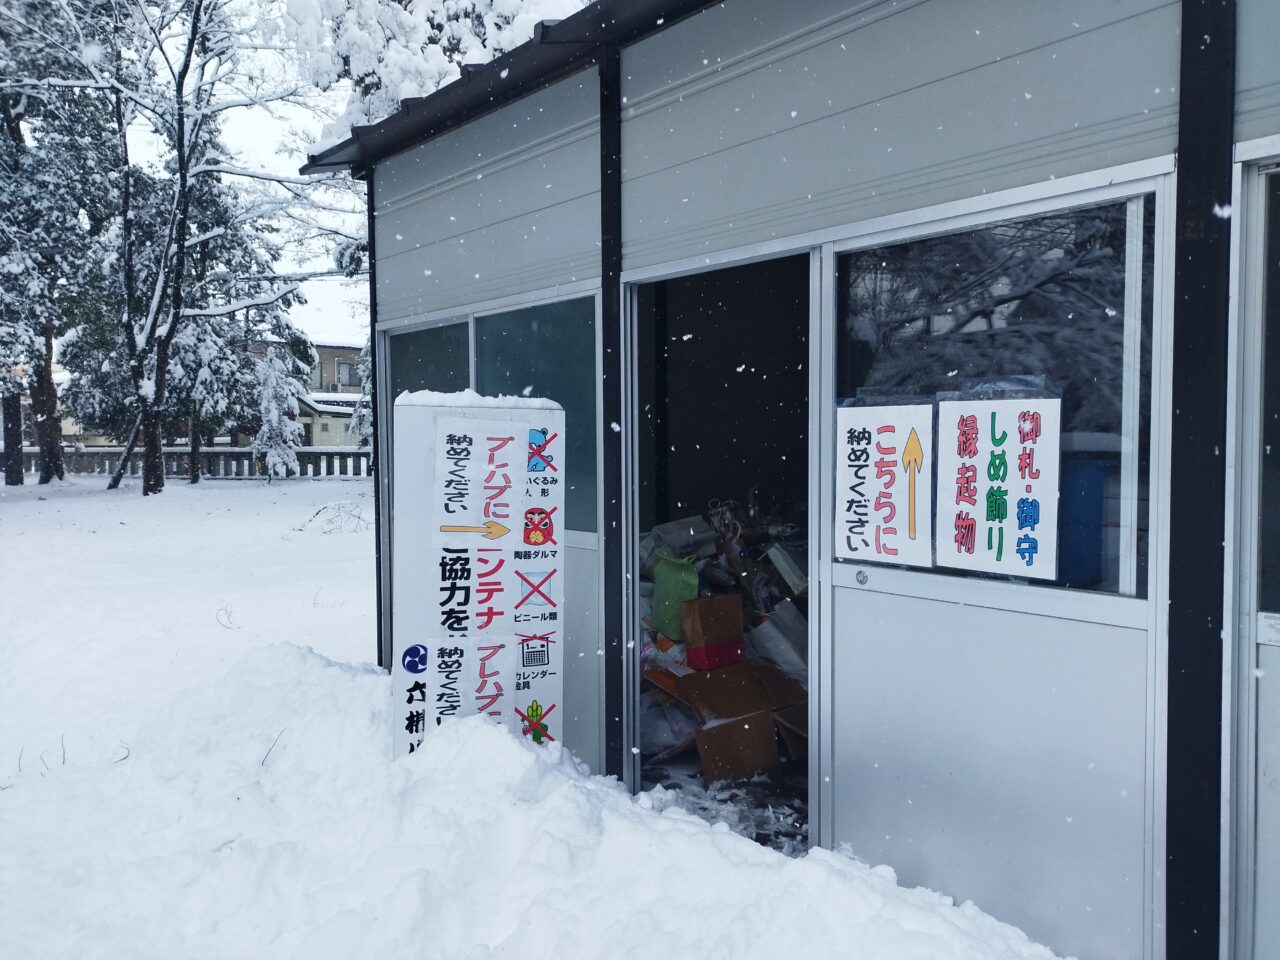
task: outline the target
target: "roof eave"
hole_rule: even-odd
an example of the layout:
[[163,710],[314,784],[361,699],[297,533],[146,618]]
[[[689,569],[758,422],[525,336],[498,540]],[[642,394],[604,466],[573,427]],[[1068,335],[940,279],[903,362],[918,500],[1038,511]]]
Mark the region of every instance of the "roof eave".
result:
[[531,40],[482,65],[465,65],[459,78],[427,96],[404,100],[395,114],[375,124],[353,128],[349,138],[309,158],[300,171],[304,175],[346,169],[362,179],[372,164],[412,145],[418,144],[595,62],[598,51],[603,45],[628,43],[670,26],[673,22],[713,4],[717,0],[598,0],[564,20],[538,23]]

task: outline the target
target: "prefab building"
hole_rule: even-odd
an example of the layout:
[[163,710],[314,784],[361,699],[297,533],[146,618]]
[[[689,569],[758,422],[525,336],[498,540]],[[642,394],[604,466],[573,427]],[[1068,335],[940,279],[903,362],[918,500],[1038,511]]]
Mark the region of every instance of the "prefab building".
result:
[[[1280,8],[1273,0],[1085,0],[1070,4],[726,0],[600,0],[567,20],[540,25],[533,40],[313,158],[307,170],[349,168],[368,183],[377,422],[381,663],[393,656],[392,608],[421,598],[394,588],[395,501],[394,397],[408,389],[548,396],[564,407],[573,478],[566,497],[566,742],[583,760],[641,790],[646,780],[640,713],[651,641],[653,537],[664,528],[696,554],[702,529],[766,522],[760,547],[802,601],[808,711],[783,749],[803,775],[810,842],[895,866],[901,879],[971,900],[1062,952],[1091,958],[1280,957],[1280,467],[1276,467],[1280,312]],[[911,487],[860,505],[850,483],[863,429],[904,443],[908,421],[931,470],[916,464]]]

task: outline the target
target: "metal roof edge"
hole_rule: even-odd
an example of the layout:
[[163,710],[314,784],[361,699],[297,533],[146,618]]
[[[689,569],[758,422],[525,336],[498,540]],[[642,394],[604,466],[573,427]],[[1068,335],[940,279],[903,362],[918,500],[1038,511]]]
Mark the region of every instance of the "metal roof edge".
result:
[[352,128],[349,138],[310,157],[299,173],[305,175],[347,168],[360,179],[374,162],[430,139],[594,63],[601,46],[628,44],[663,30],[680,20],[714,4],[719,0],[597,0],[566,19],[537,23],[532,39],[485,64],[463,66],[460,78],[423,97],[402,100],[396,113],[375,124]]

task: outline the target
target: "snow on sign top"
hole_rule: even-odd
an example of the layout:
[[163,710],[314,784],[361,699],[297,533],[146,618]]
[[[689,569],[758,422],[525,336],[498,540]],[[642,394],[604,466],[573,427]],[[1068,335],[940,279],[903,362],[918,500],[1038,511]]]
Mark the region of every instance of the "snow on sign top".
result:
[[400,393],[395,400],[395,406],[453,407],[462,408],[510,408],[517,407],[527,409],[562,410],[562,406],[555,401],[545,398],[506,396],[484,396],[472,390],[468,390],[446,393],[426,390]]

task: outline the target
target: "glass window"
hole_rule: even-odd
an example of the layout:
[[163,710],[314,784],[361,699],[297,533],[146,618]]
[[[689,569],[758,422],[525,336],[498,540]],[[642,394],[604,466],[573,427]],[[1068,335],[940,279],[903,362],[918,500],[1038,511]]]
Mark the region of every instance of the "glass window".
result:
[[465,321],[391,336],[388,343],[388,367],[390,386],[390,403],[394,405],[394,398],[404,391],[433,390],[443,392],[452,392],[468,389],[470,377],[468,350],[468,328]]
[[543,396],[559,402],[566,409],[567,453],[574,481],[566,491],[566,524],[569,529],[591,532],[596,531],[596,445],[597,441],[596,384],[595,298],[583,298],[485,316],[475,319],[477,391],[484,395]]
[[1259,563],[1257,580],[1259,608],[1269,612],[1280,612],[1280,174],[1271,174],[1264,180],[1265,200],[1265,225],[1263,282],[1264,286],[1263,322],[1264,346],[1264,372],[1262,418],[1261,482],[1259,519]]
[[[841,398],[926,398],[982,391],[984,396],[1026,396],[1028,387],[1063,401],[1057,586],[1145,596],[1148,508],[1149,386],[1154,203],[1150,196],[1071,210],[842,254],[837,264],[837,395]],[[939,477],[939,496],[949,493],[946,479]],[[947,534],[937,531],[939,550]]]

